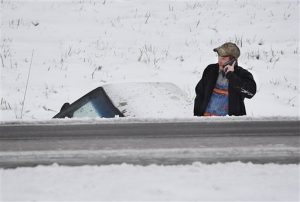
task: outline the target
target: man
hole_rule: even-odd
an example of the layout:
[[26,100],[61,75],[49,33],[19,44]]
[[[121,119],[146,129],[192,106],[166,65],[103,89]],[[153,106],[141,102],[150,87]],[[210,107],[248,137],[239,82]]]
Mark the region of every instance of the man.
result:
[[[246,115],[246,112],[244,102],[244,98],[252,98],[256,92],[256,84],[251,73],[239,66],[237,60],[240,55],[240,51],[236,44],[228,42],[217,48],[212,50],[218,54],[218,63],[209,65],[207,67],[204,71],[201,79],[195,88],[196,94],[194,105],[194,116],[220,116],[233,115],[235,116]],[[227,63],[234,62],[231,64]]]

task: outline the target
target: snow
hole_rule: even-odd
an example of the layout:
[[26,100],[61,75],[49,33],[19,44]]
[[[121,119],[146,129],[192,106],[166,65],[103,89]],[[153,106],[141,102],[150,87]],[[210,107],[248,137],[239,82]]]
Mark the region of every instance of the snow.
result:
[[187,99],[187,94],[178,88],[178,87],[171,83],[153,82],[139,82],[135,83],[129,82],[131,83],[111,84],[102,86],[108,95],[115,106],[127,117],[144,117],[175,118],[173,117],[182,118],[190,118],[193,110],[193,103]]
[[[132,82],[168,82],[176,84],[186,93],[186,99],[192,102],[195,96],[194,89],[206,65],[216,62],[216,56],[212,49],[227,41],[236,42],[241,48],[240,65],[252,72],[257,83],[258,93],[250,100],[245,100],[248,117],[238,118],[224,117],[209,120],[225,121],[277,119],[273,117],[281,117],[299,120],[299,0],[260,1],[234,0],[222,1],[156,0],[152,1],[140,0],[71,0],[61,1],[39,0],[2,0],[1,4],[0,79],[0,123],[27,124],[46,123],[58,112],[63,103],[72,102],[96,87],[111,83]],[[199,163],[181,166],[162,166],[156,165],[146,166],[120,165],[67,167],[55,165],[32,168],[0,169],[0,200],[36,201],[47,200],[228,200],[285,200],[299,201],[299,165],[247,164],[237,162],[233,163],[207,165]],[[206,119],[190,117],[180,120],[176,117],[162,118],[151,106],[147,108],[149,118],[144,116],[128,119],[108,119],[51,120],[50,125],[55,122],[60,124],[69,123],[104,122],[165,121],[210,121]]]
[[[1,28],[1,89],[0,120],[32,120],[49,119],[54,116],[65,102],[71,103],[93,89],[108,83],[145,81],[150,82],[171,82],[180,87],[187,95],[188,100],[193,101],[195,96],[194,89],[201,76],[204,69],[208,64],[216,62],[217,58],[212,50],[226,41],[236,42],[241,48],[240,65],[252,72],[257,82],[258,92],[251,100],[245,100],[248,116],[299,116],[299,1],[232,1],[182,1],[166,0],[160,1],[132,0],[108,0],[98,1],[90,0],[44,1],[22,1],[4,0],[1,4],[2,9]],[[151,117],[158,116],[154,109]],[[30,69],[27,92],[26,86]]]
[[299,165],[279,165],[271,164],[261,165],[247,164],[236,162],[235,163],[217,164],[206,165],[208,164],[195,163],[191,165],[165,166],[154,165],[144,166],[136,166],[125,164],[120,165],[98,166],[67,167],[55,165],[49,166],[39,166],[34,169],[30,168],[20,168],[13,170],[1,170],[2,190],[2,199],[5,201],[42,201],[46,200],[55,201],[86,201],[91,200],[112,201],[130,201],[134,200],[143,201],[189,200],[198,201],[202,200],[209,201],[219,200],[224,201],[295,201],[299,200]]

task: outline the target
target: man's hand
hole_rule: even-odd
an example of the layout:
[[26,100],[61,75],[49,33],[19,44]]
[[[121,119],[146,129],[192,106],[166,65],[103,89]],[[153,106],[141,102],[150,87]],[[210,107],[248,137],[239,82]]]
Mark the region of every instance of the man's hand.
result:
[[228,72],[234,72],[234,67],[236,63],[236,61],[233,61],[235,62],[231,65],[227,65],[224,67],[224,71],[226,75]]

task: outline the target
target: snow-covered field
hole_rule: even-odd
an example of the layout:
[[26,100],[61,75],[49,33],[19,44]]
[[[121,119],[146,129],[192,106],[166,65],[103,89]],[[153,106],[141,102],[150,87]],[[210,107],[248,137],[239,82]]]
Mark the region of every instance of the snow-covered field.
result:
[[[299,1],[266,1],[228,0],[220,1],[130,0],[83,0],[53,1],[47,0],[25,1],[1,0],[1,39],[0,43],[1,55],[0,67],[1,71],[1,115],[0,120],[10,120],[21,119],[26,120],[49,119],[58,112],[64,101],[72,102],[91,90],[106,83],[137,81],[163,81],[175,83],[188,94],[192,102],[195,95],[194,88],[201,76],[204,68],[209,64],[217,61],[216,54],[211,50],[227,41],[237,42],[241,49],[239,64],[253,73],[258,85],[258,91],[254,98],[245,102],[249,116],[299,116]],[[28,79],[28,87],[25,94]]]
[[[217,58],[212,49],[227,41],[237,42],[241,49],[240,65],[252,72],[257,82],[258,91],[254,98],[246,101],[247,114],[254,117],[269,116],[299,116],[299,0],[279,0],[274,1],[246,0],[214,0],[210,1],[166,0],[73,0],[63,1],[39,0],[25,1],[1,0],[0,82],[0,121],[33,120],[47,120],[57,113],[64,102],[72,102],[94,88],[107,83],[149,81],[173,82],[185,91],[192,103],[194,96],[194,88],[201,76],[203,70],[208,64],[216,62]],[[290,200],[299,201],[299,165],[257,165],[238,163],[205,165],[197,163],[193,165],[181,166],[149,166],[145,167],[128,165],[70,167],[52,166],[6,170],[0,169],[0,200],[147,200]]]

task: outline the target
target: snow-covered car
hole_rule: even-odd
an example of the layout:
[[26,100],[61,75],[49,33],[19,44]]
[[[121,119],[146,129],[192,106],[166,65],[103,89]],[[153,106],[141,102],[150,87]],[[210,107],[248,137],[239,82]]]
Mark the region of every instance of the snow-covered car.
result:
[[67,117],[72,118],[80,118],[87,117],[92,118],[101,117],[105,118],[122,117],[144,117],[167,118],[190,117],[192,116],[192,100],[188,98],[187,94],[174,84],[161,82],[138,82],[134,83],[128,83],[110,84],[104,85],[93,90],[77,100],[73,104],[66,103],[63,105],[59,113],[52,118],[63,118]]

